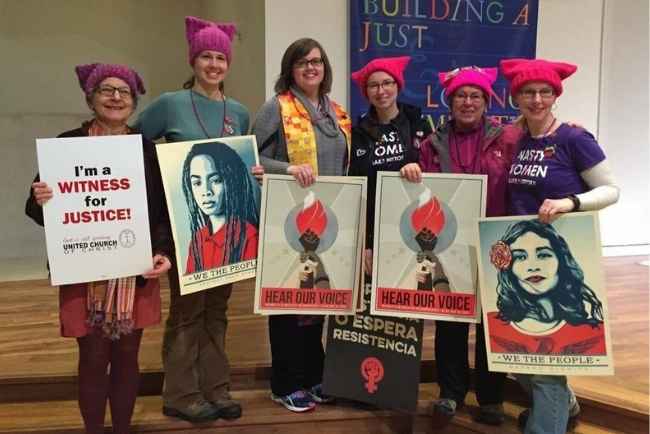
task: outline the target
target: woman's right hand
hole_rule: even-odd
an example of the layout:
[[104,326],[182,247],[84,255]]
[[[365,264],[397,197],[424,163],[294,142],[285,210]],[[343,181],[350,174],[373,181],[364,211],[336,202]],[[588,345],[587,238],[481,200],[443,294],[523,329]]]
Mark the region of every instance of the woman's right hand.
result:
[[33,194],[37,204],[41,206],[51,199],[53,197],[53,193],[52,189],[48,187],[47,183],[43,182],[33,182],[32,185]]
[[299,165],[292,165],[288,166],[286,170],[287,174],[292,175],[302,188],[308,187],[314,183],[315,179],[312,168],[309,164],[301,164]]
[[400,168],[400,175],[408,181],[414,183],[420,183],[422,180],[422,172],[420,167],[418,163],[410,163]]

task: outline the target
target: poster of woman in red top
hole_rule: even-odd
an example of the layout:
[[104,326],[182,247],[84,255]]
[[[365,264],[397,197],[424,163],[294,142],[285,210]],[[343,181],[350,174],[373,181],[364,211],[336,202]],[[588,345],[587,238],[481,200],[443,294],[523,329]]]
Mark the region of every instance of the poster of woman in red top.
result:
[[606,299],[599,268],[600,261],[596,214],[582,213],[576,216],[568,215],[551,224],[545,224],[534,218],[484,219],[479,225],[482,265],[482,278],[481,293],[489,343],[490,370],[525,373],[604,375],[611,372],[611,353],[608,327],[606,321]]
[[260,189],[249,168],[258,163],[257,149],[254,136],[241,136],[168,144],[159,144],[157,148],[176,249],[176,260],[182,273],[179,278],[182,295],[249,278],[255,276],[258,239]]

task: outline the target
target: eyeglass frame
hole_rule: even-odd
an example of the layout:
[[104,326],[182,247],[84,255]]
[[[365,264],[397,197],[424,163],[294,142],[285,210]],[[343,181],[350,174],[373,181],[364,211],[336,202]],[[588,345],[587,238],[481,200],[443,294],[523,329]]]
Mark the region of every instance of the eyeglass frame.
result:
[[397,81],[395,80],[386,79],[379,83],[377,83],[367,84],[366,87],[367,91],[377,92],[381,89],[391,90],[392,89],[397,85]]
[[313,68],[319,68],[324,66],[324,61],[322,57],[314,57],[316,58],[308,59],[300,59],[295,62],[293,66],[296,69],[306,69],[308,65],[309,66]]
[[482,100],[485,100],[485,95],[480,91],[476,91],[479,93],[465,94],[462,95],[457,92],[453,92],[455,93],[452,95],[452,100],[457,100],[463,103],[468,100],[468,98],[471,103],[477,103]]
[[133,94],[129,86],[125,86],[117,87],[110,85],[106,84],[97,88],[95,92],[103,96],[108,97],[113,97],[115,94],[117,91],[121,98],[133,98]]
[[542,100],[546,100],[550,99],[556,95],[555,90],[549,86],[548,88],[536,89],[523,89],[519,91],[519,95],[524,99],[530,101],[534,100],[538,94]]

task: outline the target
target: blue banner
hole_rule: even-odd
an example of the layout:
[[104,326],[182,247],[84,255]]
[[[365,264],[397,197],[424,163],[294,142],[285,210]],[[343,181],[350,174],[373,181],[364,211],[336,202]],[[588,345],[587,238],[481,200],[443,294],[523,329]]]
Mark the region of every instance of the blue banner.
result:
[[[411,61],[405,72],[405,87],[401,92],[398,100],[421,107],[424,113],[428,115],[433,125],[439,125],[448,114],[448,106],[443,95],[443,89],[438,80],[438,73],[464,66],[497,67],[500,59],[511,57],[535,58],[538,11],[538,0],[351,0],[350,27],[350,72],[358,70],[371,60],[378,57],[411,56]],[[488,114],[506,120],[515,116],[516,111],[510,98],[507,82],[500,74],[494,87],[497,97],[492,97],[488,107]],[[360,114],[366,112],[369,105],[353,81],[351,87],[351,115],[355,123]]]

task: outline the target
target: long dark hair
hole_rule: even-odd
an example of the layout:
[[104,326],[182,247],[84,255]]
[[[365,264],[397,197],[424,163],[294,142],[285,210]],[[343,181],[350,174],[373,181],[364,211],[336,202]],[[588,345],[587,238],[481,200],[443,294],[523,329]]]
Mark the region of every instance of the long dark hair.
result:
[[[594,326],[603,322],[603,306],[593,290],[584,283],[584,273],[572,254],[566,241],[551,225],[542,223],[537,219],[518,222],[510,226],[501,240],[509,246],[526,233],[531,232],[549,241],[552,249],[557,257],[558,261],[558,282],[544,297],[550,299],[553,309],[553,317],[549,316],[547,312],[539,302],[539,296],[533,295],[524,290],[512,270],[514,257],[506,268],[498,272],[497,305],[499,312],[498,316],[501,320],[518,322],[526,318],[531,318],[544,322],[551,322],[557,320],[564,320],[571,325],[589,324]],[[590,313],[586,311],[585,304],[589,305]]]
[[324,68],[324,76],[319,88],[319,96],[327,94],[331,91],[332,79],[332,68],[326,53],[320,43],[313,39],[309,38],[301,38],[292,43],[285,51],[281,63],[281,72],[275,84],[274,89],[277,94],[286,93],[291,86],[295,84],[293,77],[293,68],[296,62],[309,54],[309,52],[315,48],[319,49]]
[[192,190],[190,175],[190,167],[192,159],[197,156],[203,155],[212,158],[216,171],[224,182],[222,198],[226,223],[225,248],[224,257],[231,263],[241,262],[246,239],[246,222],[258,227],[259,221],[259,214],[256,206],[254,186],[245,164],[236,152],[226,144],[216,141],[193,145],[184,162],[182,172],[182,187],[189,213],[190,226],[192,235],[190,249],[194,262],[196,271],[204,270],[199,232],[203,227],[207,226],[212,234],[210,219],[199,207],[194,198]]

